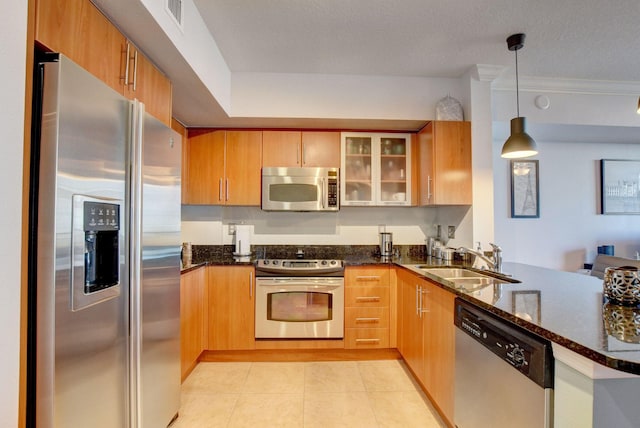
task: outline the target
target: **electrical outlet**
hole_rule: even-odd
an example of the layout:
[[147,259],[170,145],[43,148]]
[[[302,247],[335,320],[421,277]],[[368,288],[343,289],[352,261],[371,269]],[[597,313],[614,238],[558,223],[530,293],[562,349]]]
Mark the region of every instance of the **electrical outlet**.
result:
[[442,230],[441,225],[437,225],[436,228],[437,226],[437,237],[439,240],[442,236]]
[[236,230],[236,224],[232,223],[231,222],[228,226],[228,234],[231,235],[235,234]]
[[452,225],[448,226],[448,238],[453,239],[455,239],[455,226],[450,226]]

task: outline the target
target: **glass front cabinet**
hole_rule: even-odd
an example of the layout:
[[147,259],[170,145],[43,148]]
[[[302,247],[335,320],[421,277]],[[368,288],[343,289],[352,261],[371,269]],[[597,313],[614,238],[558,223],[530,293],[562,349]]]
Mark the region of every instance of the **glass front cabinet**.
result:
[[341,137],[341,153],[342,157],[341,180],[341,206],[411,206],[411,134],[388,133],[390,134],[373,133],[342,132]]

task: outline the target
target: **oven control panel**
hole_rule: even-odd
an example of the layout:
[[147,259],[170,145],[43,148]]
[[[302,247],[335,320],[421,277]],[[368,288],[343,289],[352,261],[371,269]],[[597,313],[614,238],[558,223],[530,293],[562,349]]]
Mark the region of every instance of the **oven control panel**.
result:
[[344,270],[344,264],[342,260],[330,259],[315,260],[293,259],[258,259],[256,266],[256,276],[343,276]]

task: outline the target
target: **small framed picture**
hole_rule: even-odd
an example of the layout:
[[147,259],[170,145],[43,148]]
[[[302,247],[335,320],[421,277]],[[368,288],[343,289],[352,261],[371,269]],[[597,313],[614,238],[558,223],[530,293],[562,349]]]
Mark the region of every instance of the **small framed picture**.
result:
[[538,290],[532,290],[530,291],[512,291],[512,306],[514,315],[520,318],[539,325],[541,321],[541,292]]
[[540,214],[539,203],[539,197],[538,160],[514,160],[510,161],[511,185],[511,218],[539,218]]
[[601,159],[601,214],[640,214],[640,160],[611,160]]

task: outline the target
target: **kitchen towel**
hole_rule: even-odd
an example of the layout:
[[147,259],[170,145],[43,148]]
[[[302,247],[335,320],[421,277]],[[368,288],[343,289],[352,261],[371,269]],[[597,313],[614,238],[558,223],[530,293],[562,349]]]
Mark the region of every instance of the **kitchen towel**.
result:
[[236,225],[235,240],[235,255],[246,256],[251,254],[250,245],[250,239],[251,225]]

